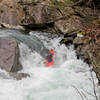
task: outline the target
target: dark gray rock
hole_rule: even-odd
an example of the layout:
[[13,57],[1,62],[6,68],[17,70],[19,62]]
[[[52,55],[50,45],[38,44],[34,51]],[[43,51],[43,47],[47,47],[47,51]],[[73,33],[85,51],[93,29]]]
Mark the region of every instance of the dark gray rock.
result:
[[25,73],[14,73],[10,72],[9,75],[13,78],[17,80],[21,80],[23,78],[29,77],[29,75]]
[[78,45],[84,44],[83,43],[82,37],[77,37],[73,40],[73,44]]
[[0,78],[7,79],[13,79],[20,80],[24,78],[29,77],[29,75],[25,73],[19,73],[13,72],[15,73],[11,72],[7,73],[3,72],[0,72]]

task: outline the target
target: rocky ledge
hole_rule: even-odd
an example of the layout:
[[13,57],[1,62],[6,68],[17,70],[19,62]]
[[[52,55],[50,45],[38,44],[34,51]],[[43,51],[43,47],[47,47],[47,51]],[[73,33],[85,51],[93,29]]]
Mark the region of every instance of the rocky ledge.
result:
[[[15,39],[8,37],[0,37],[0,68],[8,72],[10,76],[12,76],[14,78],[18,79],[22,79],[24,77],[29,76],[27,74],[23,73],[16,73],[22,69],[22,65],[20,64],[19,57],[20,57],[19,53],[20,55],[18,45]],[[5,75],[1,74],[0,75],[4,76]]]

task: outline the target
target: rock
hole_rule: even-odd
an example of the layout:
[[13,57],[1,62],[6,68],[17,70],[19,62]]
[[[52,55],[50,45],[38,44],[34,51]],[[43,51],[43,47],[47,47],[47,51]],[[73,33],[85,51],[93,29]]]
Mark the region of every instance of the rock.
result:
[[49,0],[15,0],[19,3],[26,4],[26,5],[29,4],[38,4],[36,3],[40,4],[38,3],[45,4],[50,2],[50,0]]
[[[76,49],[76,51],[77,57],[83,60],[89,64],[90,64],[90,60],[88,55],[86,51],[89,50],[88,45],[85,46],[84,44],[84,47],[81,43],[81,45],[75,45]],[[85,48],[82,48],[83,47]]]
[[20,24],[22,20],[25,15],[24,10],[23,12],[23,7],[22,7],[18,4],[16,0],[11,1],[13,0],[2,0],[2,2],[0,2],[0,22],[1,24],[5,24],[13,26],[21,25]]
[[67,8],[67,6],[65,7],[59,8],[62,13],[62,15],[66,17],[67,18],[72,17],[70,16],[75,15],[75,12],[73,8],[68,6]]
[[58,2],[65,2],[65,0],[55,0]]
[[59,42],[62,44],[63,43],[67,45],[74,43],[73,42],[73,38],[71,37],[67,37],[63,39]]
[[24,32],[25,28],[23,26],[19,25],[16,26],[8,24],[2,23],[2,26],[1,24],[0,28],[5,28],[12,29],[16,29],[23,30]]
[[24,78],[29,77],[29,75],[25,73],[21,73],[11,72],[7,73],[3,72],[0,72],[0,78],[7,79],[13,79],[11,78],[18,80],[20,80]]
[[36,0],[15,0],[19,3],[28,4],[36,2]]
[[41,5],[37,5],[35,6],[26,6],[26,15],[22,22],[23,25],[34,25],[32,26],[37,25],[43,25],[47,23],[51,23],[55,20],[61,16],[61,15],[57,9],[52,7]]
[[[20,25],[24,26],[24,25],[36,27],[36,25],[38,26],[39,24],[39,26],[43,25],[47,23],[51,23],[62,15],[60,13],[59,10],[55,7],[53,7],[44,5],[43,1],[41,0],[41,3],[35,4],[35,5],[32,3],[30,2],[38,2],[39,0],[36,1],[36,0],[35,1],[29,0],[30,1],[26,0],[20,0],[22,1],[16,0],[2,0],[4,1],[0,2],[0,24],[2,24],[7,27],[10,27],[15,28],[15,26],[19,28],[21,27]],[[47,2],[49,2],[48,0]]]
[[82,19],[80,17],[76,16],[71,16],[69,19],[59,20],[55,22],[55,25],[56,29],[60,30],[63,34],[68,34],[69,33],[81,31],[83,28]]
[[[32,27],[41,27],[48,24],[49,23],[55,23],[55,27],[63,33],[65,34],[68,33],[76,31],[75,32],[82,30],[83,27],[83,18],[88,19],[88,20],[92,18],[91,15],[93,14],[95,19],[98,15],[98,13],[97,9],[95,14],[93,13],[95,11],[89,8],[84,9],[84,8],[79,7],[71,8],[73,7],[60,6],[60,7],[56,5],[52,5],[50,0],[1,0],[0,5],[0,24],[2,24],[6,27],[13,28],[22,28],[20,29],[24,28],[20,26],[28,26],[29,28]],[[64,0],[57,0],[57,2],[64,2]],[[89,17],[88,14],[88,10],[89,12]],[[84,24],[85,26],[86,24],[86,23]]]
[[[76,6],[74,10],[76,14],[77,15],[81,16],[83,19],[84,17],[87,22],[92,19],[92,20],[98,18],[98,17],[100,13],[100,11],[99,10],[95,10],[95,13],[94,10],[88,7],[84,7]],[[92,17],[92,15],[93,15],[93,16]]]
[[79,58],[80,58],[87,62],[88,64],[93,66],[93,69],[95,72],[100,83],[100,60],[99,62],[100,58],[100,28],[99,30],[100,23],[98,26],[98,23],[96,27],[96,25],[93,25],[85,30],[85,33],[83,37],[82,38],[78,37],[75,38],[74,43],[75,44],[79,45],[76,47],[76,52]]
[[73,3],[72,0],[49,0],[52,2],[50,3],[58,6],[67,6],[72,4]]
[[[58,32],[60,31],[60,32],[64,34],[73,33],[73,32],[76,33],[80,31],[85,30],[83,29],[90,25],[92,24],[90,22],[97,18],[98,18],[99,14],[99,12],[97,9],[95,13],[94,12],[91,8],[75,7],[74,9],[70,7],[66,7],[62,10],[61,8],[62,15],[66,17],[63,19],[57,20],[55,23],[55,27]],[[94,16],[91,16],[92,15]]]
[[21,80],[23,78],[29,77],[29,75],[25,73],[14,73],[10,72],[9,75],[13,78],[17,80]]
[[75,45],[79,45],[83,44],[83,42],[82,37],[76,37],[73,41],[74,46]]
[[90,59],[91,64],[93,67],[94,71],[95,71],[99,81],[100,83],[100,60],[99,62],[100,58],[100,42],[98,47],[97,45],[97,48],[95,43],[95,47],[92,45],[87,48],[92,48],[88,50],[90,51],[86,51],[89,56],[89,61]]
[[16,72],[22,69],[22,67],[19,61],[19,50],[18,45],[16,41],[17,40],[12,39],[14,38],[6,37],[0,37],[0,67],[8,72]]
[[0,23],[0,28],[2,28],[2,25]]

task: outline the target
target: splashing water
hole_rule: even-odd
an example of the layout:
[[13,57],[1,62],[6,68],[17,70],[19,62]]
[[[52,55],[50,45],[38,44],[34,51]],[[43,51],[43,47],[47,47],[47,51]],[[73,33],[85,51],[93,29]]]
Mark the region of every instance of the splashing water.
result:
[[[54,66],[50,68],[46,68],[46,67],[43,62],[44,62],[44,59],[37,53],[35,51],[33,52],[25,45],[21,43],[19,46],[21,55],[20,60],[23,66],[23,70],[21,72],[27,73],[31,76],[30,77],[23,79],[19,81],[12,79],[4,79],[0,78],[0,100],[96,100],[94,93],[93,86],[93,84],[90,69],[87,64],[82,61],[77,59],[75,51],[73,48],[73,46],[67,47],[64,44],[60,45],[59,42],[62,39],[60,38],[55,38],[51,40],[47,37],[40,34],[42,33],[32,33],[31,31],[30,35],[35,34],[33,35],[37,35],[48,49],[53,48],[54,48],[55,52],[56,60]],[[95,83],[95,86],[98,81],[94,72],[92,72]],[[100,100],[99,97],[99,88],[96,87],[96,90],[98,98]]]

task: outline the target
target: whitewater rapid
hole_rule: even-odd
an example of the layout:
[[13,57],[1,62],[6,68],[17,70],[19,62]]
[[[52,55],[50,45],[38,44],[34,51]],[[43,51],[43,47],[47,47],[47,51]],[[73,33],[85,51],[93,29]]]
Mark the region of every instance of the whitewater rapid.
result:
[[[31,76],[30,77],[22,79],[23,80],[17,80],[10,78],[12,79],[6,79],[0,78],[0,100],[96,100],[93,88],[93,81],[91,76],[91,72],[89,66],[84,62],[80,59],[77,59],[75,51],[73,47],[73,46],[66,47],[64,44],[59,44],[59,43],[62,38],[55,38],[51,39],[45,35],[48,33],[42,33],[31,32],[30,35],[34,34],[35,35],[39,38],[41,39],[41,40],[48,49],[54,48],[55,52],[56,60],[54,66],[50,68],[46,68],[45,64],[44,63],[45,60],[36,52],[35,51],[31,52],[31,51],[25,44],[21,43],[20,44],[19,46],[20,50],[20,55],[21,55],[20,59],[22,66],[23,64],[23,69],[21,72],[27,73]],[[97,83],[98,81],[94,72],[92,72],[93,78],[95,82],[95,86],[97,97],[98,95],[98,100],[100,100],[100,90],[98,86],[97,88]],[[3,70],[0,70],[2,73],[2,71],[5,72]]]

